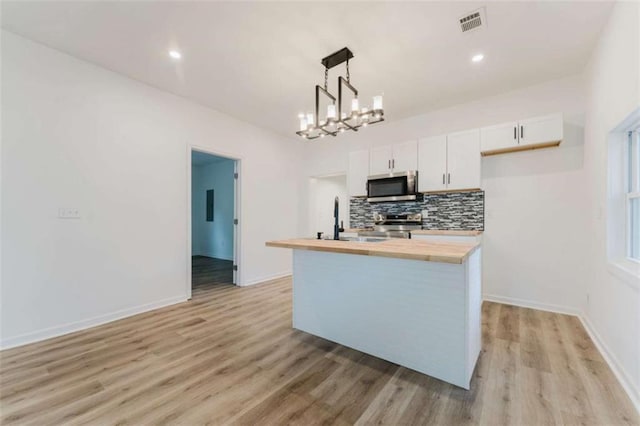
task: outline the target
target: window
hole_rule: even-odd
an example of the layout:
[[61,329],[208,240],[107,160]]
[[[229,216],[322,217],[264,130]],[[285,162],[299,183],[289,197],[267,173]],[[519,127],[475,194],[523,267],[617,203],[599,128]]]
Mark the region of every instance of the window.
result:
[[627,176],[626,206],[627,216],[627,239],[628,243],[627,256],[631,259],[640,262],[640,128],[628,132],[628,142],[626,151],[626,155],[628,159]]

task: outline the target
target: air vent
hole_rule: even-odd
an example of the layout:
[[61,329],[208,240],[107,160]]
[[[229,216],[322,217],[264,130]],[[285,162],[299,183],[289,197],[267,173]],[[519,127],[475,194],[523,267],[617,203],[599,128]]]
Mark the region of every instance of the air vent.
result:
[[481,8],[464,16],[459,19],[460,28],[463,33],[483,28],[486,24],[484,9],[485,8]]

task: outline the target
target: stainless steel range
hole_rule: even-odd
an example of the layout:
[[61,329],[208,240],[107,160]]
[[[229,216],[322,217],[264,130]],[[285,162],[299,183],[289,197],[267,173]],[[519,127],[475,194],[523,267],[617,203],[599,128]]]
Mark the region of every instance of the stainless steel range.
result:
[[374,213],[374,226],[372,231],[361,231],[357,234],[360,236],[368,236],[392,238],[411,238],[411,230],[422,230],[422,216],[420,213],[414,214],[401,214],[397,215]]

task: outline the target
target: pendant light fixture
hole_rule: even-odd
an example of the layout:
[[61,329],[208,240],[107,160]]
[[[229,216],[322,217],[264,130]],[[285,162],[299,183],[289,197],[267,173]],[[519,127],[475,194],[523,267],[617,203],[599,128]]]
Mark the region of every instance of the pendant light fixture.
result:
[[[358,131],[359,128],[384,121],[383,97],[379,95],[373,97],[372,108],[360,105],[357,90],[351,83],[349,68],[349,60],[354,57],[353,53],[346,47],[322,59],[321,63],[325,66],[324,86],[315,85],[315,113],[302,113],[298,114],[299,122],[299,130],[295,133],[306,139],[322,138],[327,135],[334,136],[347,130]],[[346,78],[338,76],[338,95],[337,100],[328,90],[328,73],[330,69],[346,61]],[[321,96],[325,98],[327,104],[326,111],[320,107],[320,100]],[[351,105],[343,105],[343,98],[351,98]]]

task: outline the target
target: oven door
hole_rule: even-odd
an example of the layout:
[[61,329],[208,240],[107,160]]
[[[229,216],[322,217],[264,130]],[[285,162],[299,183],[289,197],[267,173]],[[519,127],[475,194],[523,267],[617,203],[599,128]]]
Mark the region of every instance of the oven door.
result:
[[367,201],[374,202],[415,200],[416,196],[411,176],[407,173],[392,175],[388,175],[370,176],[367,182]]

